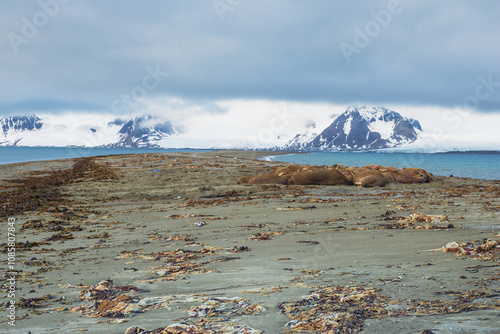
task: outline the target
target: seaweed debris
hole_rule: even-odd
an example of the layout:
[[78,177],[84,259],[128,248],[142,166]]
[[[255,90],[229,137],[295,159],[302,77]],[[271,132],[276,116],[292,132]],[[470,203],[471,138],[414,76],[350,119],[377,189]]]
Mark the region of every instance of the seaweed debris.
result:
[[[0,187],[0,201],[2,204],[0,207],[0,218],[8,217],[27,212],[46,209],[53,207],[69,202],[65,195],[60,191],[59,187],[69,184],[86,181],[115,180],[119,177],[114,169],[109,167],[100,165],[95,162],[95,158],[86,157],[77,159],[71,169],[53,171],[45,176],[29,176],[25,178],[5,181]],[[34,172],[32,175],[40,174],[40,172]]]

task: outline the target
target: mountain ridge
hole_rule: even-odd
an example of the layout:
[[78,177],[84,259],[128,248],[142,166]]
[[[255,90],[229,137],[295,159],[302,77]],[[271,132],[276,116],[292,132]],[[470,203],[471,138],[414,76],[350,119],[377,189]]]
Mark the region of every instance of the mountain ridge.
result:
[[340,115],[328,126],[318,134],[309,129],[305,132],[297,135],[286,144],[278,148],[283,150],[326,151],[361,151],[374,150],[399,147],[413,142],[419,138],[422,128],[418,120],[401,116],[399,113],[382,107],[359,107],[349,106],[345,112]]

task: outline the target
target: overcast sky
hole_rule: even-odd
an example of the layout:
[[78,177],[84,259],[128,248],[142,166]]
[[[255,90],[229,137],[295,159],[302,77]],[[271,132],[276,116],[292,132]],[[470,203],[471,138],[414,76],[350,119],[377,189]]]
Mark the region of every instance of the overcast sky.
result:
[[140,108],[139,101],[173,98],[192,109],[198,106],[206,112],[224,113],[218,101],[247,100],[285,101],[304,103],[324,103],[340,106],[353,104],[451,108],[465,105],[480,113],[500,113],[500,2],[496,0],[470,1],[445,0],[435,1],[231,0],[110,1],[46,0],[35,1],[1,0],[0,6],[0,115],[70,111],[125,113]]

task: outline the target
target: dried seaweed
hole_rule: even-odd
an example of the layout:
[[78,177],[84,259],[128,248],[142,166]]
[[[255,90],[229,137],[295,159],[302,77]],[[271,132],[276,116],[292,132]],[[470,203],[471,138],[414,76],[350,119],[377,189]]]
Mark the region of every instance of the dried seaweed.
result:
[[[277,304],[280,312],[286,315],[292,320],[286,324],[286,332],[329,333],[357,333],[363,329],[364,320],[392,317],[452,314],[488,309],[499,309],[498,304],[494,302],[488,303],[476,303],[477,298],[491,298],[499,295],[482,291],[449,291],[440,293],[456,296],[455,300],[447,301],[436,299],[432,301],[416,299],[402,301],[392,300],[380,294],[379,289],[366,288],[358,286],[349,287],[337,286],[324,286],[318,288],[299,300]],[[401,305],[400,309],[386,308],[390,304]]]
[[13,216],[21,213],[46,209],[58,206],[69,201],[59,188],[64,185],[77,182],[103,180],[116,180],[118,177],[114,169],[100,165],[95,162],[95,158],[81,158],[76,160],[71,169],[54,171],[45,176],[30,176],[23,179],[7,180],[0,188],[0,218]]
[[[400,221],[392,224],[379,224],[377,229],[437,229],[460,228],[448,222],[448,216],[444,215],[427,215],[415,212],[404,218],[399,217],[393,218],[389,217],[392,211],[385,211],[387,212],[381,216],[387,217],[383,219],[386,220],[396,219]],[[438,225],[435,223],[444,223],[444,225]]]
[[494,260],[497,253],[500,252],[500,241],[484,239],[480,241],[470,242],[465,243],[451,242],[444,246],[438,249],[432,250],[430,251],[440,251],[454,253],[459,256],[472,256],[479,259],[483,261]]
[[278,304],[281,313],[286,315],[293,320],[286,324],[286,328],[287,332],[296,332],[307,331],[310,333],[323,333],[331,331],[331,333],[346,333],[359,331],[362,327],[364,320],[377,317],[388,313],[382,308],[386,306],[386,298],[379,294],[377,289],[367,289],[360,287],[347,287],[335,286],[337,287],[326,286],[316,290],[302,299],[294,302],[287,302]]

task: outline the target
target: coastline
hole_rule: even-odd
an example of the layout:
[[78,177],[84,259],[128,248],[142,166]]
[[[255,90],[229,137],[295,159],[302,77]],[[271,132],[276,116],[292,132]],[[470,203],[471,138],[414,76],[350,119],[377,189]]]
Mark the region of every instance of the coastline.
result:
[[[493,333],[497,328],[499,270],[497,260],[433,250],[454,241],[462,243],[486,239],[499,240],[500,185],[498,181],[442,177],[429,184],[392,184],[383,188],[366,189],[349,186],[313,186],[237,185],[238,176],[264,173],[283,162],[258,160],[269,155],[295,154],[287,152],[221,150],[201,153],[155,153],[93,157],[88,160],[95,169],[92,173],[68,173],[66,181],[56,186],[57,200],[32,211],[2,217],[2,222],[12,217],[17,223],[17,248],[16,267],[18,272],[17,301],[24,300],[17,308],[18,319],[15,328],[0,325],[13,333],[64,333],[82,331],[94,333],[124,333],[128,327],[138,326],[150,330],[178,323],[191,323],[208,326],[244,326],[269,333],[293,331],[295,313],[287,313],[285,305],[296,307],[304,297],[325,287],[340,287],[371,294],[378,302],[377,306],[345,301],[338,313],[353,315],[352,326],[368,333],[406,333],[430,330],[436,333],[473,332]],[[4,181],[31,177],[42,181],[60,171],[72,171],[75,159],[0,165],[3,194],[18,186]],[[429,216],[447,216],[440,221],[403,223],[415,212]],[[379,312],[356,316],[354,310],[375,309]],[[94,291],[110,292],[103,299],[95,298]],[[2,227],[1,242],[7,239],[6,229]],[[208,312],[211,306],[220,310]],[[7,314],[3,306],[0,313]]]

